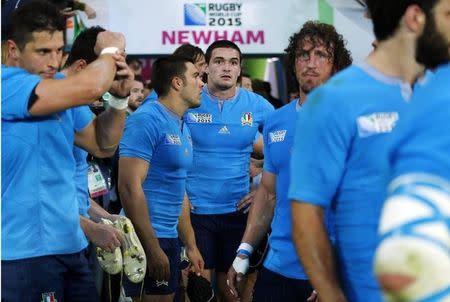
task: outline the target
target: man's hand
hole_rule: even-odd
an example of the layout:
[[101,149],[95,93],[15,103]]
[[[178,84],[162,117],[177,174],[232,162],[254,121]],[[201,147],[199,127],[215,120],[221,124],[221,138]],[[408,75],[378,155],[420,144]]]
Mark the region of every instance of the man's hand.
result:
[[99,223],[93,223],[93,227],[92,227],[91,231],[86,234],[87,238],[96,246],[108,252],[113,252],[116,248],[121,246],[122,236],[119,231],[112,226]]
[[123,34],[122,33],[107,31],[103,31],[103,32],[98,33],[96,43],[94,47],[94,51],[97,56],[99,56],[101,52],[104,48],[111,47],[117,47],[119,51],[125,51],[125,38]]
[[105,218],[107,219],[111,221],[111,222],[115,222],[120,216],[121,215],[111,214],[110,214],[106,217]]
[[264,160],[250,158],[250,167],[249,169],[250,173],[250,177],[254,177],[261,173],[263,168],[263,164]]
[[237,255],[234,261],[227,274],[227,284],[230,290],[235,297],[238,297],[239,295],[237,288],[240,281],[242,281],[243,277],[247,272],[249,267],[249,259],[247,255],[245,255],[239,254],[241,255]]
[[196,246],[193,248],[186,248],[186,252],[190,262],[191,267],[191,271],[194,271],[197,275],[201,275],[203,273],[204,265],[204,261],[201,254]]
[[120,97],[126,97],[130,95],[130,92],[134,78],[134,74],[127,64],[126,65],[125,59],[116,61],[117,70],[116,74],[116,78],[113,82],[109,92],[114,95]]
[[314,290],[313,290],[310,296],[310,297],[307,298],[307,302],[319,302],[319,300],[317,292]]
[[253,202],[255,193],[256,193],[256,190],[253,191],[249,193],[240,200],[237,204],[237,209],[238,211],[245,210],[242,212],[247,213],[250,209],[250,207]]
[[169,260],[167,256],[161,248],[158,246],[153,248],[151,252],[146,252],[147,258],[147,264],[149,276],[155,280],[162,281],[168,281],[170,278],[170,265]]
[[68,18],[71,17],[75,16],[76,15],[76,11],[74,10],[70,7],[67,7],[61,10],[60,11],[60,12],[63,16]]
[[85,2],[85,7],[84,11],[86,15],[89,18],[87,19],[92,19],[96,18],[96,11],[90,6],[86,3]]

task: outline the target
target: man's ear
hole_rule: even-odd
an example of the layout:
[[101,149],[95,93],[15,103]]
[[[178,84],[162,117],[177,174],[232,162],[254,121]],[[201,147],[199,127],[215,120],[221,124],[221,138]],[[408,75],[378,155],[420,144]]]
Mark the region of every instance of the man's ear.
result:
[[75,71],[78,72],[82,70],[87,67],[88,64],[87,64],[86,60],[82,59],[79,59],[74,62]]
[[171,84],[171,86],[177,91],[179,91],[183,85],[183,82],[181,78],[176,76],[172,79]]
[[6,45],[8,53],[8,56],[13,60],[17,60],[20,58],[21,52],[17,44],[12,40],[7,40]]
[[417,33],[421,33],[423,30],[425,26],[426,20],[426,15],[418,5],[410,5],[407,9],[404,16],[404,21],[409,30],[414,32]]

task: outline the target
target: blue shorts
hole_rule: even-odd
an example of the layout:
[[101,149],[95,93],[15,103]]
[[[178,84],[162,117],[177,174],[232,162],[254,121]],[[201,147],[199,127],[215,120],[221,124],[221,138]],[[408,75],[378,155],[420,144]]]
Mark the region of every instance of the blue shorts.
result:
[[47,301],[45,297],[54,298],[58,301],[71,302],[69,301],[96,302],[100,300],[94,284],[93,273],[89,267],[85,249],[80,252],[72,254],[54,255],[29,258],[17,260],[1,261],[2,285],[2,301],[15,302],[26,302]]
[[[167,256],[170,264],[170,278],[167,284],[152,279],[147,273],[144,279],[143,295],[169,295],[176,292],[179,288],[180,272],[180,246],[178,238],[158,238],[160,246]],[[122,278],[123,286],[127,297],[139,297],[141,293],[142,283],[133,283],[124,275]]]
[[236,255],[236,251],[240,243],[246,227],[247,215],[239,212],[224,214],[214,214],[203,215],[191,213],[191,223],[195,233],[197,246],[205,262],[205,269],[214,269],[218,272],[227,272],[233,261]]
[[258,272],[258,275],[254,292],[254,302],[270,302],[274,301],[295,302],[299,301],[304,302],[312,294],[313,289],[308,280],[303,280],[288,278],[274,272],[264,267]]

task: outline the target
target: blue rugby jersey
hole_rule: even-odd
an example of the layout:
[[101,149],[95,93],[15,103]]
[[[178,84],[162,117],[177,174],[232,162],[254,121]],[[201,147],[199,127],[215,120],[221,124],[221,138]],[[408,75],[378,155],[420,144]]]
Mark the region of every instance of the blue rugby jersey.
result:
[[28,111],[29,98],[41,80],[39,76],[31,74],[20,68],[2,66],[2,195],[2,260],[15,260],[47,255],[66,254],[78,252],[87,247],[87,241],[80,226],[77,197],[74,179],[75,175],[75,162],[72,151],[74,142],[74,134],[84,128],[90,123],[92,116],[77,107],[47,116],[33,117]]
[[392,137],[392,132],[399,118],[399,112],[405,108],[412,91],[410,86],[397,78],[386,76],[366,63],[360,66],[352,66],[334,76],[328,82],[311,93],[298,117],[291,164],[291,181],[289,198],[324,207],[332,207],[335,221],[336,239],[336,248],[342,282],[348,301],[382,301],[381,293],[373,272],[373,258],[377,242],[377,232],[380,213],[385,196],[389,170],[387,156],[387,147]]
[[235,212],[237,202],[249,192],[249,169],[250,155],[253,149],[253,144],[257,131],[261,132],[267,115],[273,111],[273,106],[262,97],[244,89],[236,89],[236,95],[230,100],[220,101],[209,94],[205,85],[202,95],[201,107],[189,110],[184,118],[191,132],[194,149],[193,167],[188,171],[187,188],[187,193],[193,208],[192,212],[198,214],[221,214]]
[[178,238],[177,227],[185,191],[187,170],[192,166],[192,144],[189,129],[180,118],[168,110],[165,106],[158,102],[147,102],[141,105],[140,110],[135,112],[127,119],[123,137],[120,144],[120,157],[131,157],[143,159],[149,163],[149,172],[142,186],[148,205],[149,213],[153,228],[158,238]]

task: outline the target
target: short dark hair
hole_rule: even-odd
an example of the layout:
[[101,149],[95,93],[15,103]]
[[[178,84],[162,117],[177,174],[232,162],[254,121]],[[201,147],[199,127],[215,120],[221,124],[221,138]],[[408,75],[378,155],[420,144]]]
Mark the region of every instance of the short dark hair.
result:
[[180,46],[173,52],[173,55],[182,56],[190,58],[192,61],[196,62],[200,60],[201,58],[205,56],[205,55],[202,49],[198,47],[188,43]]
[[396,31],[404,14],[409,6],[415,4],[421,7],[422,10],[429,16],[433,7],[436,4],[437,0],[394,0],[396,1],[388,0],[366,0],[367,9],[372,20],[374,32],[376,39],[382,41],[391,37]]
[[298,32],[292,35],[289,39],[289,46],[285,49],[287,62],[287,66],[290,66],[293,74],[294,72],[295,60],[299,49],[306,40],[314,45],[313,46],[323,45],[330,56],[333,60],[333,72],[339,71],[347,67],[352,64],[352,59],[351,52],[346,47],[346,42],[341,34],[337,33],[335,27],[331,25],[317,21],[307,21]]
[[45,0],[34,0],[29,2],[28,2],[16,10],[14,12],[11,19],[11,38],[17,45],[19,49],[23,49],[27,43],[31,41],[33,32],[41,32],[46,31],[52,33],[56,31],[65,31],[65,19],[55,5]]
[[127,56],[126,61],[127,64],[130,65],[134,63],[137,63],[141,68],[142,66],[143,65],[141,61],[138,57],[132,56]]
[[94,52],[94,48],[96,43],[98,34],[101,32],[105,31],[105,29],[99,26],[94,26],[96,27],[91,27],[86,29],[79,34],[75,40],[71,48],[69,55],[65,64],[65,68],[71,65],[76,61],[81,59],[85,60],[87,64],[89,64],[97,59],[98,55]]
[[152,74],[151,81],[153,85],[155,92],[161,97],[166,96],[169,92],[171,86],[171,82],[174,77],[181,77],[185,82],[185,77],[184,75],[187,69],[185,64],[189,62],[193,64],[195,63],[190,59],[182,56],[171,55],[169,56],[157,59],[153,64],[152,69]]
[[134,78],[134,80],[140,82],[144,84],[144,81],[142,76],[140,75],[135,75]]
[[234,43],[228,40],[220,40],[213,42],[207,49],[205,55],[205,60],[208,65],[211,58],[213,50],[217,48],[231,48],[237,50],[239,54],[239,59],[241,63],[242,61],[242,54],[240,48]]

